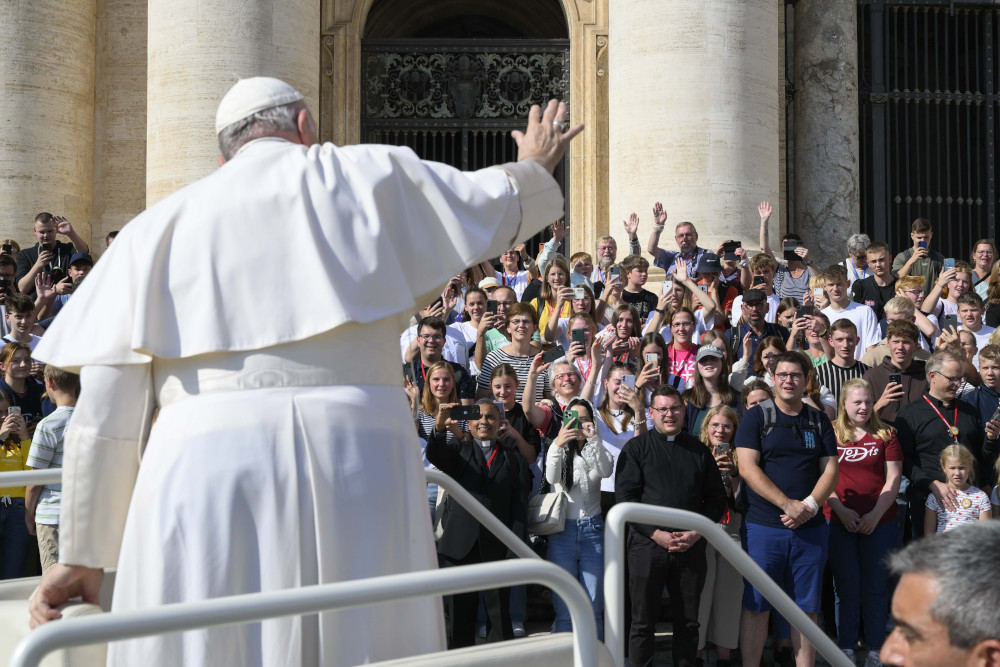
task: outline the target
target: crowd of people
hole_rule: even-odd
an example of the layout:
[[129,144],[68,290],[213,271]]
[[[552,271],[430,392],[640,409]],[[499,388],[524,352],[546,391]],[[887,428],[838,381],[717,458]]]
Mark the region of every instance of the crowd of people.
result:
[[[620,258],[614,237],[599,238],[594,253],[561,254],[567,224],[558,222],[534,259],[523,244],[454,278],[438,300],[417,314],[401,341],[405,382],[416,428],[425,448],[425,464],[452,474],[522,537],[578,578],[591,597],[599,632],[603,630],[603,517],[616,502],[630,501],[693,510],[720,524],[814,621],[823,615],[841,650],[867,667],[880,665],[880,652],[891,629],[888,555],[909,541],[1000,515],[996,484],[1000,405],[1000,265],[992,239],[979,240],[968,259],[947,259],[932,249],[932,223],[918,218],[911,227],[913,246],[897,252],[861,233],[850,237],[843,262],[819,268],[802,237],[786,233],[776,254],[768,239],[771,205],[761,202],[759,247],[748,253],[737,240],[706,250],[690,221],[675,225],[674,247],[660,247],[668,213],[660,202],[653,207],[653,231],[642,256],[636,212],[624,222],[630,254]],[[626,558],[628,653],[630,665],[652,665],[661,595],[666,587],[672,609],[674,665],[700,665],[705,649],[714,649],[717,664],[760,665],[769,634],[778,665],[812,665],[816,652],[779,616],[770,619],[771,604],[695,532],[630,524]],[[525,591],[489,592],[477,617],[474,594],[451,606],[450,646],[470,646],[478,633],[492,641],[525,635]],[[443,566],[501,559],[511,554],[434,487],[428,494]],[[554,493],[564,496],[564,524],[556,531],[531,524]],[[556,596],[552,631],[570,631],[569,611]],[[647,290],[650,262],[667,273],[660,290]]]
[[[3,344],[0,351],[0,472],[61,467],[65,432],[80,390],[79,375],[33,360],[32,353],[47,329],[94,266],[89,247],[66,218],[43,212],[35,217],[32,230],[37,240],[35,244],[22,250],[14,239],[4,240],[0,246],[0,318]],[[58,560],[61,484],[0,488],[0,580],[47,572]],[[109,247],[117,233],[111,232],[104,240]]]

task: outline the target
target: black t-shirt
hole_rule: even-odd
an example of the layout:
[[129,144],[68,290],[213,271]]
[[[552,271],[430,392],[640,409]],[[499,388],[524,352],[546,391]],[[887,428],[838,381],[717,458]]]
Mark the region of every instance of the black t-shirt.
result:
[[639,293],[633,293],[623,289],[621,297],[622,301],[636,307],[639,313],[641,320],[640,325],[645,322],[650,313],[657,307],[658,298],[653,292],[643,289]]
[[522,295],[520,302],[525,303],[529,303],[534,299],[539,297],[542,284],[539,279],[534,279],[529,282]]
[[871,307],[874,311],[877,319],[882,319],[884,315],[884,305],[895,296],[895,280],[893,280],[885,287],[879,286],[875,281],[874,275],[855,281],[852,286],[852,301]]
[[984,317],[984,321],[987,326],[996,327],[1000,326],[1000,304],[989,307],[986,311]]
[[[20,250],[16,258],[17,266],[15,280],[19,281],[26,275],[37,260],[40,253],[39,244]],[[76,251],[74,245],[69,242],[56,242],[53,251],[54,256],[50,266],[57,267],[62,270],[64,278],[69,267],[69,260]],[[29,290],[24,293],[30,296],[36,296],[33,284]]]

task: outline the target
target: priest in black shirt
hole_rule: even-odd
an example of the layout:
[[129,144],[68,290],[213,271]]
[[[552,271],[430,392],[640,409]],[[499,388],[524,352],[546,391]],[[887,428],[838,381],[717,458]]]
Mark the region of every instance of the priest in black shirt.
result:
[[977,462],[976,479],[991,478],[988,463],[997,456],[987,445],[997,445],[994,440],[985,446],[984,425],[975,409],[965,402],[956,400],[956,392],[962,381],[962,361],[955,353],[945,350],[933,354],[926,364],[928,391],[922,397],[900,408],[895,422],[899,441],[904,453],[903,473],[912,481],[909,487],[910,514],[914,539],[923,535],[925,504],[928,494],[933,493],[942,507],[955,509],[955,496],[946,483],[939,459],[943,448],[956,443],[962,444],[972,452]]
[[896,296],[895,291],[895,278],[891,272],[891,257],[888,246],[881,242],[873,242],[866,249],[867,264],[872,271],[872,275],[855,281],[852,285],[852,301],[870,306],[874,311],[877,319],[882,320],[885,316],[884,307],[887,302]]
[[[652,393],[650,410],[656,429],[628,441],[619,455],[615,478],[616,502],[637,502],[698,512],[715,523],[722,519],[726,507],[726,496],[719,470],[711,451],[696,437],[682,433],[685,406],[680,394],[670,385],[662,385]],[[706,573],[705,542],[695,531],[671,531],[644,524],[630,524],[627,542],[628,573],[632,618],[629,642],[630,663],[638,667],[652,666],[654,657],[654,631],[663,587],[667,587],[673,611],[673,665],[695,666],[698,641],[698,608]]]

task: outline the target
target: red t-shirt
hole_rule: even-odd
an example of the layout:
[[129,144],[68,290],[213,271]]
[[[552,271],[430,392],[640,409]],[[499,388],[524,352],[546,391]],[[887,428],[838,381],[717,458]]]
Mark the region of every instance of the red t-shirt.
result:
[[[837,496],[845,506],[862,516],[873,509],[885,483],[885,461],[902,461],[904,455],[895,433],[888,443],[868,433],[862,440],[856,443],[838,443],[839,476],[836,491]],[[897,509],[894,501],[880,519],[880,524],[896,520]],[[824,508],[827,518],[838,524],[843,523],[827,504]]]

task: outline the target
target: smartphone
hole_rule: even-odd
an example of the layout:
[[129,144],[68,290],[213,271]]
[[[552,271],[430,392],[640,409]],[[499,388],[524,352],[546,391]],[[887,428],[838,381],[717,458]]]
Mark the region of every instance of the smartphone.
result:
[[544,352],[542,356],[543,363],[551,363],[565,356],[565,350],[560,346],[556,346]]
[[647,353],[644,357],[644,360],[647,365],[659,366],[659,353]]
[[956,264],[956,260],[953,258],[945,258],[944,261],[944,269],[951,269],[955,268]]
[[586,345],[586,329],[579,328],[571,330],[571,339],[573,343],[578,343]]
[[494,405],[496,406],[500,418],[500,422],[502,423],[506,422],[504,403],[501,401],[494,401]]
[[901,374],[897,373],[890,373],[888,377],[889,379],[889,383],[894,383],[902,385],[902,378]]
[[670,292],[673,288],[673,280],[665,280],[662,286],[661,294],[666,294]]
[[8,416],[12,415],[16,415],[18,416],[22,415],[22,410],[20,406],[9,406],[8,411]]
[[563,426],[567,428],[578,428],[579,424],[579,419],[577,411],[572,409],[566,411],[563,415]]
[[732,241],[723,244],[723,260],[737,260],[739,257],[735,254],[736,249],[743,247],[740,241]]
[[731,451],[731,445],[728,443],[720,443],[716,445],[715,444],[714,453],[715,456],[728,453]]
[[704,284],[699,284],[699,287],[702,291],[707,293],[709,290],[709,286]]
[[486,307],[486,312],[492,315],[496,315],[498,311],[498,304],[496,300],[488,300]]
[[990,421],[995,421],[1000,422],[1000,406],[998,406],[998,407],[991,418]]
[[13,255],[13,246],[10,244],[3,244],[0,247],[0,252],[4,254]]
[[610,278],[620,277],[621,273],[619,266],[611,266],[609,273]]
[[817,288],[813,289],[813,294],[814,298],[823,298],[824,296],[824,289],[822,288]]
[[436,308],[439,305],[443,306],[443,296],[439,296],[430,306],[430,309]]
[[585,288],[581,287],[573,287],[574,292],[573,299],[578,300],[586,299],[588,295],[587,294]]
[[783,246],[783,256],[786,261],[794,261],[801,260],[800,256],[794,251],[800,247],[804,247],[803,243],[798,241],[786,241]]
[[928,245],[927,241],[920,241],[917,243],[917,247],[927,249]]
[[478,420],[481,416],[481,409],[479,405],[463,405],[461,406],[456,406],[450,410],[450,418],[459,421]]
[[764,277],[762,276],[754,276],[752,280],[752,286],[763,285],[766,281]]
[[957,329],[959,326],[959,319],[957,315],[953,314],[947,314],[944,319],[944,327],[942,328],[954,327]]
[[812,306],[798,306],[796,313],[796,317],[799,318],[810,316],[813,316],[815,313],[815,308]]
[[636,388],[636,379],[634,375],[622,375],[622,384],[626,385],[634,392]]

